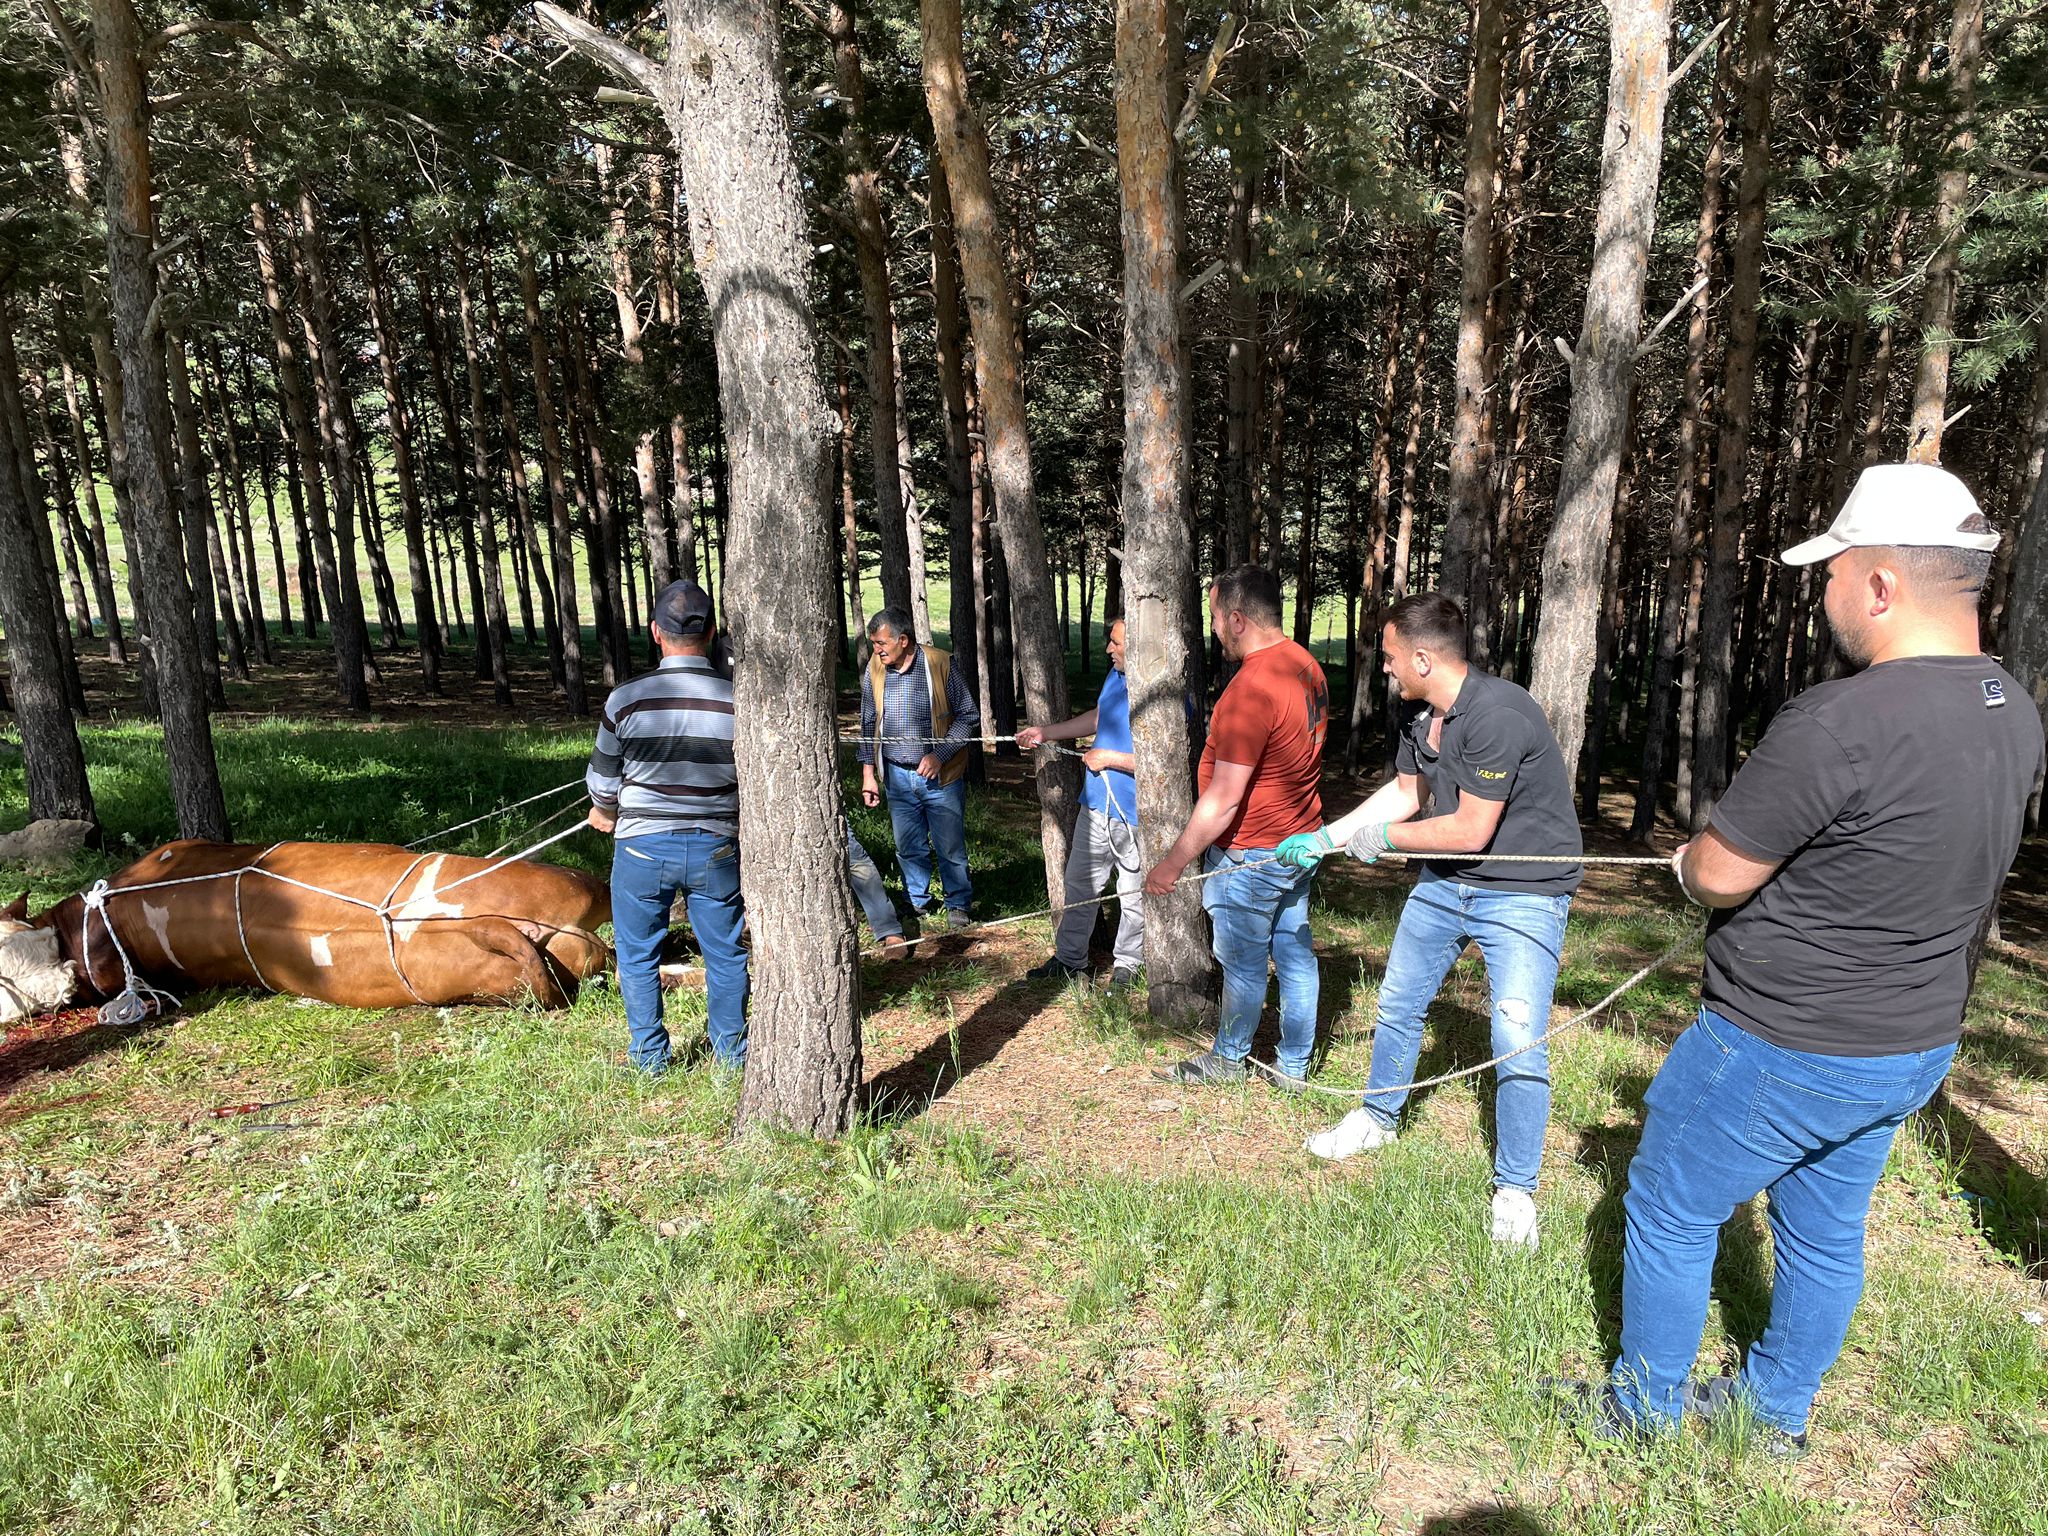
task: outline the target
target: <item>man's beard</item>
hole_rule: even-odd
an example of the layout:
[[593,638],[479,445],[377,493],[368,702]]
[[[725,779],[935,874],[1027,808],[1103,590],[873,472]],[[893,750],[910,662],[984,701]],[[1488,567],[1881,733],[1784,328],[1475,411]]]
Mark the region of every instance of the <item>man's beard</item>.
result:
[[1832,617],[1828,617],[1827,622],[1838,655],[1853,669],[1860,670],[1868,665],[1874,652],[1864,630],[1836,624]]

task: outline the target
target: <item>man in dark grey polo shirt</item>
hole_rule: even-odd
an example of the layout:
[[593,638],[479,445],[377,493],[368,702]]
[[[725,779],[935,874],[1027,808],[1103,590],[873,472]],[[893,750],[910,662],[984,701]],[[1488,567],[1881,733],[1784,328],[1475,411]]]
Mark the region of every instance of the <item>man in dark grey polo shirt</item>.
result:
[[[1862,1289],[1865,1219],[1897,1129],[1942,1083],[1958,1043],[1970,979],[1968,949],[2018,849],[2027,801],[2043,767],[2043,725],[2023,689],[1979,648],[1978,601],[1998,539],[1962,482],[1934,465],[1866,469],[1828,533],[1785,552],[1787,564],[1827,563],[1825,613],[1840,654],[1860,671],[1809,690],[1783,708],[1711,813],[1709,827],[1672,861],[1689,896],[1710,909],[1701,1009],[1650,1085],[1643,1137],[1627,1178],[1621,1349],[1596,1422],[1605,1431],[1667,1427],[1687,1408],[1711,1418],[1741,1403],[1766,1430],[1772,1453],[1798,1455],[1821,1378],[1839,1354]],[[1735,1209],[1767,1190],[1775,1271],[1770,1322],[1737,1376],[1688,1383],[1704,1326],[1720,1229]]]
[[1383,666],[1411,709],[1404,716],[1394,779],[1340,821],[1282,843],[1278,857],[1308,867],[1342,843],[1350,855],[1371,863],[1387,852],[1492,852],[1500,857],[1426,862],[1402,914],[1379,990],[1370,1083],[1359,1108],[1305,1144],[1315,1156],[1338,1161],[1391,1143],[1420,1056],[1423,1017],[1451,966],[1469,941],[1483,954],[1492,994],[1492,1053],[1522,1052],[1497,1068],[1495,1186],[1489,1216],[1493,1240],[1533,1248],[1540,1238],[1534,1201],[1550,1099],[1546,1044],[1525,1050],[1547,1032],[1568,907],[1583,871],[1578,863],[1531,864],[1514,859],[1515,854],[1577,857],[1583,848],[1561,750],[1539,706],[1522,687],[1467,665],[1465,615],[1447,596],[1425,592],[1392,606],[1382,636]]

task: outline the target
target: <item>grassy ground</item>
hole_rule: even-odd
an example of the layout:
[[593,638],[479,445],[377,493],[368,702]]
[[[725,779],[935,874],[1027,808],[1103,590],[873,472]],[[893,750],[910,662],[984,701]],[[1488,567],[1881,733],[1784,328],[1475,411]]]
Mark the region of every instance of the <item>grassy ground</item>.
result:
[[[0,1051],[0,1531],[328,1532],[1740,1532],[1933,1531],[1999,1536],[2048,1531],[2043,1163],[2048,1161],[2048,961],[2016,945],[1988,964],[1951,1094],[1903,1136],[1875,1203],[1868,1300],[1817,1408],[1814,1454],[1797,1469],[1692,1431],[1653,1452],[1590,1448],[1554,1422],[1531,1389],[1538,1376],[1593,1372],[1615,1344],[1619,1197],[1648,1079],[1696,1000],[1691,966],[1656,976],[1594,1026],[1559,1038],[1539,1254],[1496,1253],[1485,1239],[1490,1091],[1466,1082],[1427,1095],[1402,1141],[1364,1166],[1325,1168],[1298,1147],[1342,1108],[1247,1088],[1203,1096],[1164,1088],[1148,1072],[1186,1048],[1122,1002],[1022,980],[1048,943],[1036,922],[867,971],[869,1115],[841,1146],[728,1136],[734,1088],[701,1069],[647,1084],[621,1068],[624,1026],[614,992],[594,987],[574,1009],[349,1011],[235,994],[194,997],[182,1017],[141,1031],[32,1035]],[[367,729],[256,715],[279,701],[255,697],[218,737],[239,835],[409,838],[578,772],[587,725],[470,728],[432,713]],[[1324,961],[1325,1082],[1363,1081],[1375,985],[1401,897],[1399,877],[1351,868],[1320,878],[1314,922]],[[1630,872],[1595,879],[1575,909],[1557,1015],[1586,1004],[1695,924],[1659,879]],[[87,735],[106,821],[141,846],[167,834],[161,758],[146,727],[109,723]],[[992,914],[1043,905],[1031,807],[999,789],[970,803],[979,904]],[[1701,1366],[1730,1365],[1763,1320],[1769,1244],[1759,1208],[1730,1223]],[[1485,1057],[1485,984],[1467,959],[1434,1011],[1425,1074]],[[125,851],[33,877],[38,900],[70,892]],[[701,1038],[701,996],[673,993],[673,1028]],[[0,826],[20,819],[19,767],[0,769]],[[889,868],[886,818],[857,810],[858,831]],[[601,868],[605,848],[591,835],[560,846],[562,859]],[[210,1120],[210,1106],[300,1099],[242,1120]]]

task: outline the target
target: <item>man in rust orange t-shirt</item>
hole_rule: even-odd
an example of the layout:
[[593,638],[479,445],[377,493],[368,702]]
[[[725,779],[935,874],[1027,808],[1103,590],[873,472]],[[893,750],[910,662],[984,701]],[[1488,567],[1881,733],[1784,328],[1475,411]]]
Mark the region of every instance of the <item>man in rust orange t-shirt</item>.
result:
[[1164,896],[1199,855],[1205,871],[1223,870],[1204,882],[1202,899],[1212,921],[1213,949],[1225,977],[1219,1025],[1213,1049],[1172,1068],[1170,1080],[1195,1085],[1241,1080],[1266,995],[1269,956],[1279,981],[1282,1023],[1276,1066],[1287,1084],[1305,1080],[1315,1036],[1319,981],[1308,925],[1309,872],[1277,861],[1273,852],[1284,839],[1321,826],[1319,781],[1328,714],[1328,686],[1314,656],[1282,633],[1280,584],[1268,570],[1248,564],[1223,573],[1209,589],[1212,625],[1224,654],[1240,666],[1215,707],[1199,771],[1200,795],[1182,834],[1145,881],[1147,894]]

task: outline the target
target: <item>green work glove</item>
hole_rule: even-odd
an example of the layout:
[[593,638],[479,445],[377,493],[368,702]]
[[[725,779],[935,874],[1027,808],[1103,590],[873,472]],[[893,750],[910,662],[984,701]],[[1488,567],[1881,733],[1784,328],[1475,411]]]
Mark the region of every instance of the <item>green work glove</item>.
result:
[[1312,832],[1297,834],[1286,839],[1276,848],[1276,857],[1281,861],[1298,869],[1312,870],[1320,860],[1334,851],[1335,846],[1326,829],[1320,828]]
[[1347,843],[1345,851],[1351,857],[1367,864],[1376,863],[1383,854],[1395,851],[1389,835],[1387,823],[1368,823],[1360,828]]

